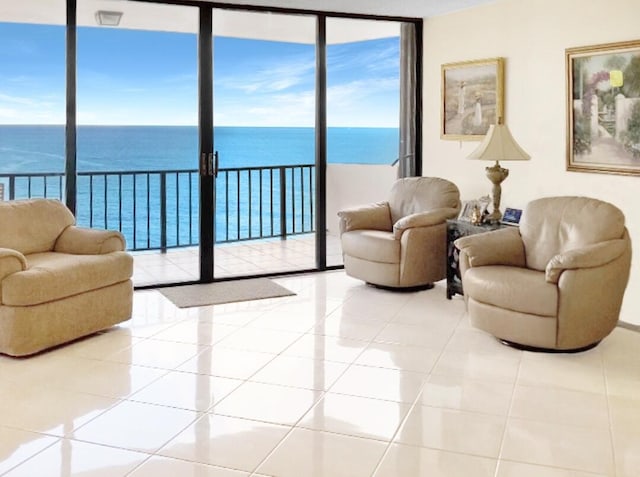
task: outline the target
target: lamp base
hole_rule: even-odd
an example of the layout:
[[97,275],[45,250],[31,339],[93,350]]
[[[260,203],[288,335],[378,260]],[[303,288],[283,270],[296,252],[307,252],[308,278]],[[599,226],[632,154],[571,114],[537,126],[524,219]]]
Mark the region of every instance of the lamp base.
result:
[[495,165],[485,168],[487,177],[493,184],[492,190],[493,206],[493,211],[489,214],[485,220],[490,223],[499,223],[503,215],[500,210],[501,190],[501,184],[508,176],[509,170],[500,166],[498,161],[496,161]]

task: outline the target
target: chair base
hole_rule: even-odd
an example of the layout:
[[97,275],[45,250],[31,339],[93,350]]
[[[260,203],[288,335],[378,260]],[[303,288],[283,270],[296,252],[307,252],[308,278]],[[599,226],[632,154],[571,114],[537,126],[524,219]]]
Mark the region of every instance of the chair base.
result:
[[601,342],[599,340],[591,344],[587,345],[583,347],[571,349],[559,349],[538,347],[526,345],[521,344],[498,338],[495,338],[503,344],[510,347],[524,351],[538,352],[545,353],[565,353],[570,354],[583,352],[594,348]]
[[403,292],[407,293],[428,290],[434,288],[434,283],[427,283],[427,284],[410,287],[395,287],[375,284],[369,282],[365,282],[367,285],[384,290],[391,291]]

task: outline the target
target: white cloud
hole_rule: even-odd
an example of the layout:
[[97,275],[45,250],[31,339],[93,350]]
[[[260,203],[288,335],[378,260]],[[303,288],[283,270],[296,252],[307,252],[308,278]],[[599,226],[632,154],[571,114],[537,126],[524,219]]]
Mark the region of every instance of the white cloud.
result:
[[[360,80],[328,88],[328,126],[345,127],[398,127],[398,102],[389,100],[389,95],[396,99],[399,84],[395,78],[380,79]],[[308,91],[255,96],[249,104],[242,98],[220,98],[214,105],[215,125],[241,126],[313,127],[315,122],[315,90]]]
[[50,94],[43,97],[37,97],[31,98],[4,93],[0,93],[0,123],[5,124],[63,124],[65,120],[64,117],[64,101]]
[[0,107],[0,121],[7,119],[14,119],[18,117],[18,113],[15,109],[7,108]]
[[4,102],[9,103],[25,105],[34,105],[35,103],[34,99],[24,97],[8,95],[9,94],[0,93],[0,102]]
[[214,80],[216,84],[220,89],[239,90],[251,94],[258,92],[272,92],[283,91],[294,86],[301,84],[313,77],[313,73],[315,69],[315,63],[307,60],[296,59],[288,62],[279,64],[272,67],[262,68],[254,73],[247,72],[223,78],[218,77]]
[[398,75],[400,52],[397,44],[374,48],[363,48],[360,44],[352,45],[347,44],[337,46],[328,50],[328,73],[339,72],[344,70],[351,71],[386,72]]
[[252,101],[248,103],[242,99],[236,99],[228,97],[220,98],[214,105],[214,121],[217,126],[270,126],[293,127],[310,127],[314,125],[315,117],[315,91],[310,91],[291,93],[282,93],[252,97]]
[[329,105],[336,104],[349,104],[354,105],[366,100],[369,96],[382,93],[391,93],[399,91],[399,82],[397,78],[374,78],[370,79],[356,80],[346,83],[333,85],[328,87],[327,92],[327,101]]

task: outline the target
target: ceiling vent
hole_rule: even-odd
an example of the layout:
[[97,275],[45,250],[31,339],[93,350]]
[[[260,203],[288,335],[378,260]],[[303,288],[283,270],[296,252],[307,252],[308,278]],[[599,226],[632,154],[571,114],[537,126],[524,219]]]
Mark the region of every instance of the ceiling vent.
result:
[[122,12],[112,11],[106,11],[100,10],[96,12],[95,17],[98,25],[105,26],[118,26],[120,22],[121,18],[123,14]]

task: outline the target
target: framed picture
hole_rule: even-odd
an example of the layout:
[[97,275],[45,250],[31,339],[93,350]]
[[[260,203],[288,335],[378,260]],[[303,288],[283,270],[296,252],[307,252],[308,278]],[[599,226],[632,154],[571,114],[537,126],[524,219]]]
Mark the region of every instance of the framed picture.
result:
[[479,210],[480,214],[483,218],[485,214],[489,213],[488,210],[490,203],[491,203],[491,199],[489,195],[485,195],[485,196],[480,197],[476,202],[479,208]]
[[458,220],[466,221],[471,222],[473,215],[474,209],[476,205],[476,201],[463,201],[458,218]]
[[574,171],[640,175],[640,40],[620,43],[614,43],[566,49],[567,85],[567,170]]
[[502,218],[501,223],[508,225],[518,225],[521,217],[522,211],[521,209],[506,208]]
[[492,58],[487,59],[454,63],[443,64],[441,86],[442,97],[441,128],[441,138],[455,140],[481,140],[487,132],[490,125],[494,124],[503,119],[504,109],[504,58]]
[[477,217],[475,217],[477,220],[481,220],[486,213],[490,200],[489,196],[484,196],[477,200],[464,201],[462,204],[458,219],[464,221],[473,222],[474,218],[474,208],[475,210],[477,206]]

